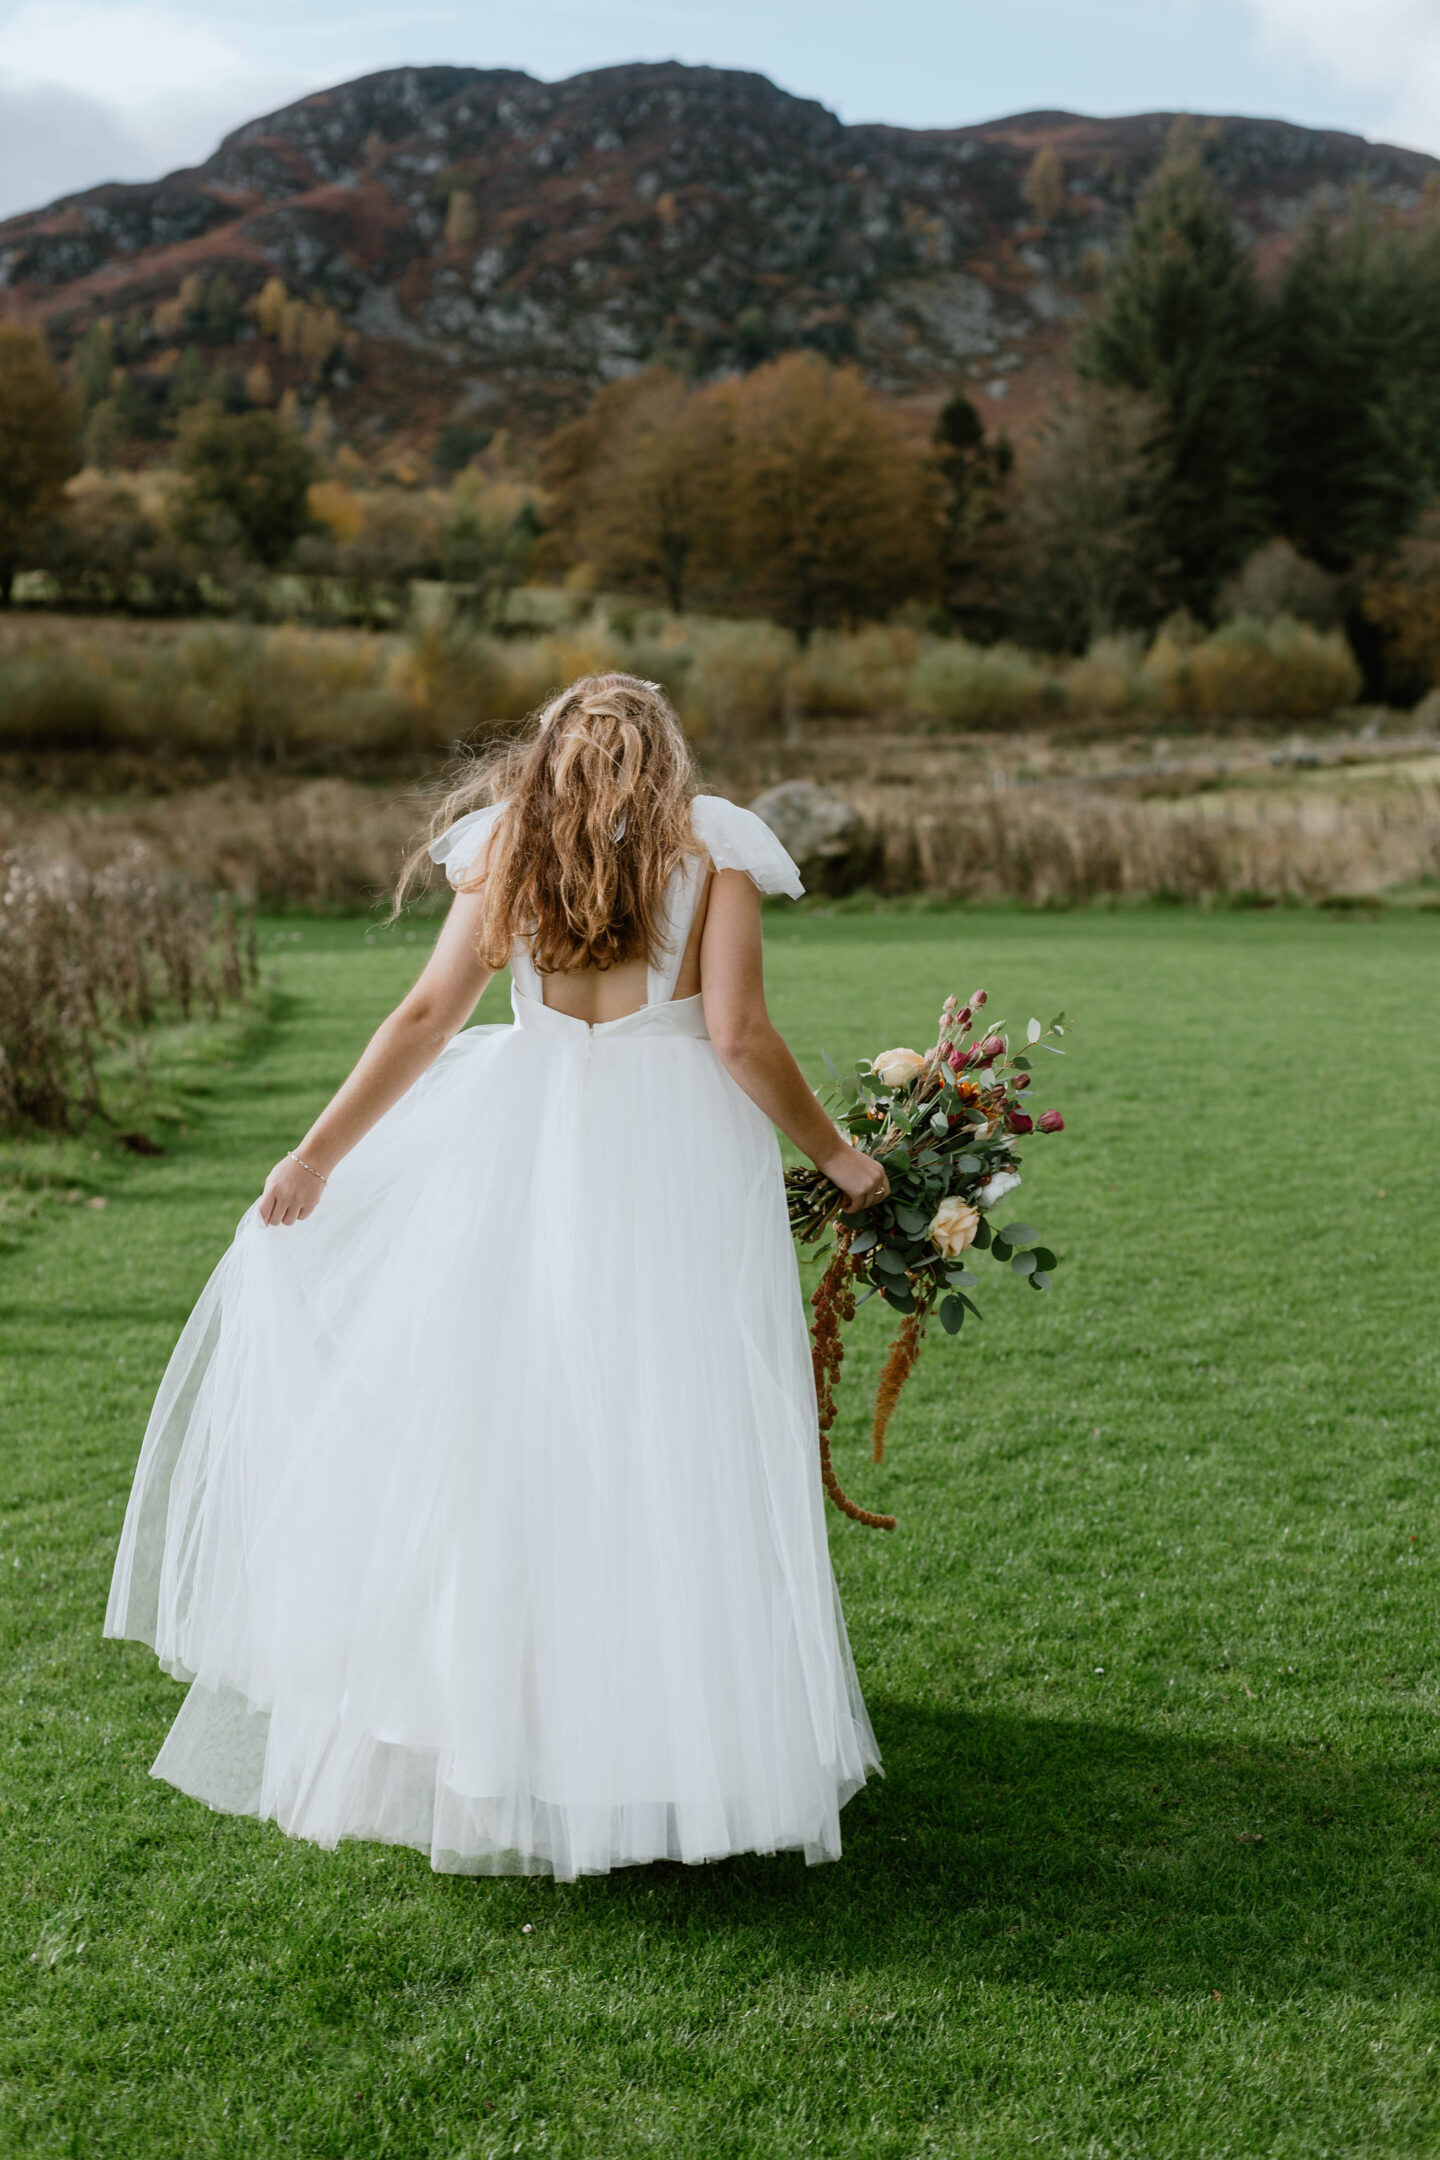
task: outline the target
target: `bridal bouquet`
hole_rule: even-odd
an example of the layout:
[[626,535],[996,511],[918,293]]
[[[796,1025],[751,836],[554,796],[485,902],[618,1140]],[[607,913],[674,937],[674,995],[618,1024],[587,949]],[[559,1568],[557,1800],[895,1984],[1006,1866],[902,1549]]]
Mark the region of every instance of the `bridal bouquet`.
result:
[[844,1352],[842,1328],[865,1298],[877,1295],[902,1317],[881,1376],[872,1430],[872,1458],[882,1461],[886,1428],[932,1315],[953,1335],[979,1310],[969,1294],[979,1281],[964,1263],[969,1255],[985,1252],[1038,1293],[1049,1289],[1058,1260],[1030,1224],[1015,1219],[995,1228],[989,1214],[1021,1185],[1019,1143],[1033,1133],[1053,1134],[1065,1129],[1061,1112],[1049,1108],[1035,1117],[1025,1106],[1038,1052],[1063,1056],[1064,1014],[1044,1026],[1030,1019],[1023,1046],[1012,1052],[1008,1034],[977,1019],[988,995],[981,989],[963,1006],[951,996],[942,1009],[937,1043],[925,1053],[898,1047],[861,1062],[844,1079],[826,1056],[839,1091],[837,1124],[851,1141],[885,1165],[891,1189],[886,1201],[849,1213],[837,1187],[813,1166],[791,1169],[786,1176],[791,1228],[801,1245],[815,1245],[834,1232],[830,1261],[814,1294],[812,1338],[825,1486],[835,1504],[861,1523],[892,1529],[896,1518],[864,1511],[846,1498],[832,1468],[828,1439]]

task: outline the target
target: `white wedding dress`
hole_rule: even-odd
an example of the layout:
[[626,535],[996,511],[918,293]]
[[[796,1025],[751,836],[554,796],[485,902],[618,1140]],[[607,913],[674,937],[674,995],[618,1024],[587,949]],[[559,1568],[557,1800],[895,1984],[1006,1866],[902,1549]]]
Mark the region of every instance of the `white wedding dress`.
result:
[[[671,998],[707,863],[747,870],[763,892],[802,890],[793,862],[753,814],[708,796],[693,805],[698,852],[676,874],[643,1009],[594,1028],[545,1006],[542,982],[523,946],[512,955],[514,1025],[467,1029],[336,1169],[312,1218],[273,1230],[248,1211],[176,1347],[147,1430],[116,1562],[105,1633],[151,1643],[166,1671],[191,1685],[152,1772],[221,1811],[249,1813],[326,1847],[354,1837],[417,1846],[443,1872],[580,1874],[660,1858],[689,1862],[796,1847],[812,1862],[839,1856],[839,1810],[879,1761],[848,1647],[826,1543],[808,1339],[773,1128],[724,1070],[707,1036],[700,998]],[[476,858],[499,811],[464,817],[431,848],[453,877]]]

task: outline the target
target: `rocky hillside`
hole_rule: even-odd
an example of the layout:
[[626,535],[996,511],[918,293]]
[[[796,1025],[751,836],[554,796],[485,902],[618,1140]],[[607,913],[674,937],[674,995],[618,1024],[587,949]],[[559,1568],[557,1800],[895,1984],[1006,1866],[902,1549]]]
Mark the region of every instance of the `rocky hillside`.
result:
[[[48,326],[62,352],[98,316],[116,322],[120,351],[142,379],[175,368],[187,339],[207,339],[234,368],[310,404],[323,394],[342,429],[362,446],[389,436],[425,445],[444,423],[469,420],[535,431],[578,406],[596,384],[659,358],[708,374],[743,367],[795,344],[854,358],[890,392],[933,397],[962,377],[994,418],[1019,425],[1063,373],[1066,338],[1172,125],[1163,113],[1110,121],[1046,112],[941,132],[852,125],[755,75],[666,64],[617,67],[546,85],[518,72],[441,67],[396,70],[328,90],[237,130],[206,164],[150,185],[105,185],[0,224],[0,307]],[[1208,156],[1245,230],[1278,253],[1312,203],[1338,203],[1359,183],[1403,209],[1436,184],[1437,160],[1347,136],[1257,119],[1207,121]],[[240,308],[202,319],[198,298],[221,274]],[[295,304],[282,320],[277,279]]]

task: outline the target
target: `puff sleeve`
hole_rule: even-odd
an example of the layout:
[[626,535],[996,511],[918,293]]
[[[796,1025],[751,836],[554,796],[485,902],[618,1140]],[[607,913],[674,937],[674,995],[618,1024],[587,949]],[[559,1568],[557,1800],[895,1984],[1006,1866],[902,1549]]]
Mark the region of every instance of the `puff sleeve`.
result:
[[433,861],[442,866],[452,885],[475,863],[488,841],[503,805],[493,805],[466,814],[450,826],[431,843],[428,851]]
[[797,866],[773,832],[753,811],[737,806],[721,796],[697,796],[692,803],[692,827],[697,839],[709,854],[716,868],[746,871],[763,894],[786,894],[797,900],[805,891]]

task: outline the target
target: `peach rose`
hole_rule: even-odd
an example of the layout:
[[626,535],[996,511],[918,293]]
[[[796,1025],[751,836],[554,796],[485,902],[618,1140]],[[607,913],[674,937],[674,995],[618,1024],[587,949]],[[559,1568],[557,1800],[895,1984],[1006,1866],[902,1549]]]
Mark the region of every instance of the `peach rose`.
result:
[[948,1259],[958,1258],[974,1239],[980,1220],[977,1209],[955,1195],[941,1201],[929,1228],[928,1236],[939,1252]]
[[887,1086],[902,1086],[918,1078],[925,1068],[926,1058],[912,1049],[900,1047],[882,1052],[873,1061],[873,1069],[876,1076]]

